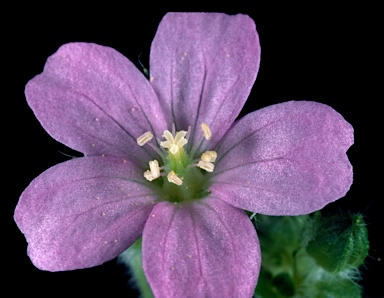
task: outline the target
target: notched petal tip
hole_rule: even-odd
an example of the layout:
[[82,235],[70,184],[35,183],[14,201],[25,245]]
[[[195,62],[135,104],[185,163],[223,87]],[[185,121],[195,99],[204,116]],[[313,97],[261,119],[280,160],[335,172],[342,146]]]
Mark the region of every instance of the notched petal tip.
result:
[[219,195],[226,201],[240,208],[269,215],[295,215],[306,214],[321,209],[327,204],[344,196],[351,186],[353,173],[346,152],[353,142],[353,128],[341,115],[329,106],[315,102],[303,101],[293,101],[267,107],[252,113],[240,120],[226,136],[218,152],[219,159],[216,164],[214,183],[211,188],[212,193]]

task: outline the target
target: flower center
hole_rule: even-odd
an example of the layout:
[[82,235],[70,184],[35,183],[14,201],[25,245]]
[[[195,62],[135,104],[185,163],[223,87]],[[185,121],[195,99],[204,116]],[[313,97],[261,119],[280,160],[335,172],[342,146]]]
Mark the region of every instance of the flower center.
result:
[[162,136],[165,140],[159,141],[160,147],[156,147],[154,144],[150,143],[153,138],[152,132],[147,132],[136,139],[139,146],[150,145],[161,157],[160,163],[156,159],[149,162],[149,169],[144,172],[144,178],[149,181],[155,188],[160,189],[162,199],[176,203],[191,200],[203,198],[209,194],[208,186],[210,178],[208,174],[214,171],[214,164],[218,154],[214,151],[204,151],[199,158],[195,159],[194,155],[198,148],[204,140],[209,140],[212,135],[209,126],[204,123],[201,124],[202,132],[202,137],[198,147],[193,148],[187,153],[184,147],[188,142],[188,132],[183,130],[171,133],[169,130],[165,130]]

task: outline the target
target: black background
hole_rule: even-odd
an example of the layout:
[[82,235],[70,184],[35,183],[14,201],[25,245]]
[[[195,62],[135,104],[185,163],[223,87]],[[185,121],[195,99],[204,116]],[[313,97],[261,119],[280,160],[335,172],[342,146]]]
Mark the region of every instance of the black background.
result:
[[372,168],[379,167],[378,145],[376,140],[384,137],[382,132],[373,133],[375,126],[371,122],[376,104],[384,99],[373,92],[376,78],[373,71],[376,67],[375,42],[381,36],[376,33],[374,9],[356,7],[314,6],[272,5],[268,7],[256,3],[242,4],[236,2],[232,5],[200,6],[164,4],[159,3],[154,7],[148,3],[139,8],[137,3],[131,5],[90,7],[80,12],[79,7],[59,2],[56,7],[20,7],[3,13],[9,17],[3,28],[3,60],[5,79],[2,113],[3,141],[2,145],[3,175],[1,194],[3,205],[1,209],[1,226],[5,229],[1,242],[3,271],[7,276],[2,278],[5,288],[10,287],[14,296],[21,293],[38,294],[44,297],[59,294],[107,294],[111,297],[118,296],[130,297],[123,268],[116,265],[115,259],[95,268],[65,272],[51,273],[38,270],[32,264],[26,254],[26,243],[24,237],[13,222],[13,211],[21,193],[32,180],[47,168],[69,159],[57,151],[69,154],[77,154],[51,138],[40,125],[25,101],[24,87],[28,80],[42,72],[45,61],[64,43],[77,41],[92,42],[115,48],[138,66],[138,55],[142,53],[140,60],[148,67],[148,59],[151,42],[162,17],[167,11],[213,11],[231,14],[240,13],[248,14],[255,20],[262,47],[260,71],[254,87],[241,115],[272,104],[292,100],[311,100],[328,104],[344,116],[355,128],[355,143],[347,153],[354,168],[354,182],[351,189],[345,197],[328,206],[326,210],[359,211],[364,214],[368,226],[371,249],[362,272],[365,297],[384,297],[384,291],[379,281],[384,276],[383,261],[384,255],[379,244],[382,231],[384,213],[378,204],[383,195],[378,190],[381,184],[373,182],[382,174],[372,172]]

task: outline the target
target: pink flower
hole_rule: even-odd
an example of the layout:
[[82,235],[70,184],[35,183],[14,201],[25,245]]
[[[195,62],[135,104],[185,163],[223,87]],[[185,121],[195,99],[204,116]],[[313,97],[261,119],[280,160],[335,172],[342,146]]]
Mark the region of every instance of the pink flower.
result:
[[155,297],[251,297],[257,282],[261,259],[257,235],[251,222],[242,209],[270,215],[296,215],[310,213],[345,195],[352,182],[352,168],[345,153],[353,142],[353,128],[335,110],[323,104],[305,101],[282,103],[253,112],[234,123],[249,94],[259,68],[260,48],[254,22],[244,15],[169,13],[161,22],[151,48],[149,82],[130,61],[113,49],[89,43],[73,43],[64,45],[47,61],[43,73],[32,79],[26,86],[27,101],[44,128],[55,139],[86,155],[52,167],[35,179],[22,194],[15,212],[15,220],[28,241],[28,255],[37,268],[52,271],[69,270],[99,265],[117,256],[143,235],[143,266]]

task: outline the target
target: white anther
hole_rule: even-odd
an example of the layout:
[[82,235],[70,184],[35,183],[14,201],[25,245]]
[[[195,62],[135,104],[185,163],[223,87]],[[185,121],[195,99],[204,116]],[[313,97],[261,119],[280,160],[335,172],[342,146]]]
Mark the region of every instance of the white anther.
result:
[[206,123],[202,123],[201,125],[202,131],[203,129],[203,134],[205,139],[208,140],[210,139],[212,135],[211,131],[209,127]]
[[142,146],[149,142],[153,138],[153,134],[152,133],[148,131],[149,132],[144,133],[144,134],[137,138],[137,144],[140,146]]
[[155,180],[154,179],[154,178],[152,174],[149,170],[148,170],[144,172],[144,176],[146,180],[151,181]]
[[208,151],[204,152],[201,156],[201,160],[205,162],[215,162],[217,157],[217,153],[214,151]]
[[159,177],[160,177],[160,171],[159,164],[157,160],[154,160],[149,162],[150,172],[151,170],[152,175],[154,178],[155,179]]
[[150,161],[149,164],[150,170],[146,170],[148,171],[144,172],[144,176],[148,181],[152,181],[157,178],[160,177],[160,170],[159,165],[157,160],[152,160],[154,161]]
[[214,168],[214,164],[210,162],[200,160],[197,164],[198,167],[208,172],[213,172]]
[[181,186],[183,182],[181,178],[177,176],[177,174],[173,171],[172,171],[168,173],[167,178],[169,182],[175,184],[179,186]]
[[165,130],[163,134],[163,136],[166,140],[167,141],[160,142],[160,145],[165,148],[169,149],[169,150],[172,154],[176,154],[179,150],[181,148],[188,142],[185,138],[185,137],[187,133],[186,131],[180,131],[176,133],[175,138],[170,131],[166,130]]

